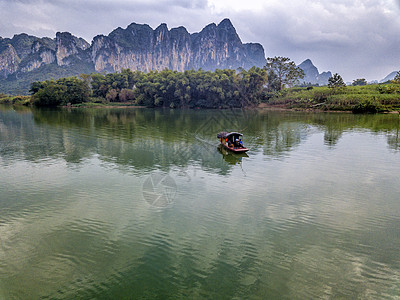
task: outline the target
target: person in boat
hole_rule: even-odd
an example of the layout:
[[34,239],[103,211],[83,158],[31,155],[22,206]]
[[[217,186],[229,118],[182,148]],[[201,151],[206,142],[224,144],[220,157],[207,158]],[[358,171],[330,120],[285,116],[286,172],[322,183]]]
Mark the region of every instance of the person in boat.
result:
[[241,139],[242,138],[237,138],[235,141],[235,147],[239,148],[243,148],[243,143]]
[[230,140],[227,139],[228,148],[229,147],[233,147],[232,141],[229,139]]
[[237,137],[235,140],[235,147],[240,147],[239,139]]

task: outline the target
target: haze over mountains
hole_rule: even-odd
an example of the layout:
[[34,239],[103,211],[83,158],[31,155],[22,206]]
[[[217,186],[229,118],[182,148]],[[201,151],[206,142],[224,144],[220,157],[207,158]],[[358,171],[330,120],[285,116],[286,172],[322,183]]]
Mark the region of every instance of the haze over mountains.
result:
[[[55,38],[40,38],[24,34],[19,34],[10,39],[0,37],[0,91],[13,94],[20,93],[26,93],[32,81],[78,75],[82,73],[103,72],[115,72],[125,68],[143,71],[170,69],[180,71],[203,68],[204,70],[248,68],[253,66],[262,67],[266,64],[265,54],[263,46],[257,43],[243,43],[229,19],[225,19],[217,25],[213,23],[206,26],[198,33],[191,34],[183,27],[168,29],[166,24],[162,24],[153,30],[149,25],[132,23],[125,29],[119,27],[106,36],[101,34],[94,38],[91,44],[81,38],[75,37],[70,32],[57,33]],[[332,72],[319,73],[317,69],[308,58],[300,66],[305,72],[304,83],[326,85]]]

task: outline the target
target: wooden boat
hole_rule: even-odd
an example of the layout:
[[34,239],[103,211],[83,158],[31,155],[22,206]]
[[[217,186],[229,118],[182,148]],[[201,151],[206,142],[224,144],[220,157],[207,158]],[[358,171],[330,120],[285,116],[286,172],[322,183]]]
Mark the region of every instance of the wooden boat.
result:
[[218,138],[222,146],[228,150],[229,150],[236,153],[243,153],[249,151],[249,149],[243,146],[242,139],[243,134],[242,134],[238,132],[221,132],[217,134],[217,138]]

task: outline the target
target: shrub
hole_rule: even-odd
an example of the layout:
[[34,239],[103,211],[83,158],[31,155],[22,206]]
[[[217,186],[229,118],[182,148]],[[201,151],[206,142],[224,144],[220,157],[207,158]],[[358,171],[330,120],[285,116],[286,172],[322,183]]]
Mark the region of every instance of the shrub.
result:
[[129,89],[122,89],[120,93],[119,94],[119,100],[122,102],[133,101],[135,98],[135,94],[133,90]]
[[399,86],[392,84],[388,84],[386,85],[379,85],[377,88],[380,94],[398,94],[400,93],[400,89]]
[[45,87],[38,90],[33,96],[33,104],[36,106],[47,106],[52,107],[60,105],[63,103],[63,96],[66,92],[66,87],[61,85],[57,85],[54,81],[48,81]]
[[29,96],[16,96],[12,98],[12,103],[18,105],[23,105],[27,106],[30,105],[31,99],[31,97]]
[[74,77],[69,78],[62,78],[56,81],[52,80],[48,80],[40,83],[34,82],[31,86],[31,91],[33,94],[32,98],[33,100],[33,104],[37,106],[54,106],[65,105],[69,103],[73,104],[85,102],[89,99],[90,91],[87,83]]
[[106,96],[106,100],[110,102],[114,102],[117,101],[118,97],[118,93],[116,89],[112,89],[109,91],[108,92]]
[[10,104],[10,103],[12,100],[12,98],[6,95],[2,94],[0,94],[0,104]]
[[376,113],[383,110],[381,104],[374,100],[364,100],[353,106],[352,112],[356,114],[363,113]]

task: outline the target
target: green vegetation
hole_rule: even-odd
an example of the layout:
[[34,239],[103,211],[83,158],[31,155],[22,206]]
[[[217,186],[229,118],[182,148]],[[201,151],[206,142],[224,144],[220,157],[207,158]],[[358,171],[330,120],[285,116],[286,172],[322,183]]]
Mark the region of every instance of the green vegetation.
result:
[[30,105],[31,97],[29,96],[9,96],[4,94],[0,94],[0,104],[6,104],[19,105],[23,105],[27,106]]
[[254,67],[247,71],[242,69],[238,74],[235,70],[217,70],[213,72],[200,70],[180,72],[168,70],[145,73],[140,71],[122,70],[120,73],[81,75],[81,79],[75,78],[66,78],[41,82],[34,82],[31,86],[31,91],[33,95],[33,103],[38,106],[53,106],[84,103],[92,99],[92,102],[101,103],[105,100],[110,103],[122,102],[151,107],[165,107],[174,108],[178,107],[201,108],[221,108],[257,106],[264,96],[267,82],[267,70]]
[[71,104],[76,104],[86,102],[89,100],[90,93],[90,89],[87,83],[83,80],[73,77],[68,78],[62,78],[56,81],[54,80],[49,80],[42,82],[33,82],[31,85],[32,99],[32,103],[36,106],[45,106],[47,107],[64,105]]
[[346,85],[343,80],[341,76],[337,73],[336,72],[333,76],[328,79],[328,87],[335,89],[345,87]]
[[355,86],[363,86],[367,85],[367,83],[366,79],[362,78],[360,79],[353,80],[353,81],[352,85]]
[[[243,69],[237,71],[228,69],[213,71],[193,70],[182,72],[169,70],[145,72],[125,69],[120,72],[107,74],[93,73],[89,75],[81,73],[80,78],[74,77],[61,78],[57,80],[36,81],[31,84],[31,103],[36,106],[59,106],[66,105],[95,107],[96,106],[136,106],[178,108],[232,108],[255,107],[261,104],[265,107],[271,107],[333,111],[351,111],[355,113],[373,113],[400,110],[400,72],[391,83],[383,84],[367,85],[364,78],[354,80],[352,86],[346,86],[341,76],[336,73],[329,80],[328,86],[318,87],[293,87],[304,74],[290,59],[283,57],[268,58],[268,64],[263,68],[254,67],[247,71]],[[22,96],[16,97],[0,95],[0,103],[22,104],[27,105],[30,99]]]
[[382,85],[374,84],[376,85],[356,86],[342,86],[340,85],[335,88],[324,87],[302,88],[297,87],[283,90],[280,94],[272,98],[267,102],[269,105],[288,108],[311,109],[315,109],[341,111],[352,111],[355,113],[370,113],[399,110],[400,108],[400,85],[396,84],[390,84]]

